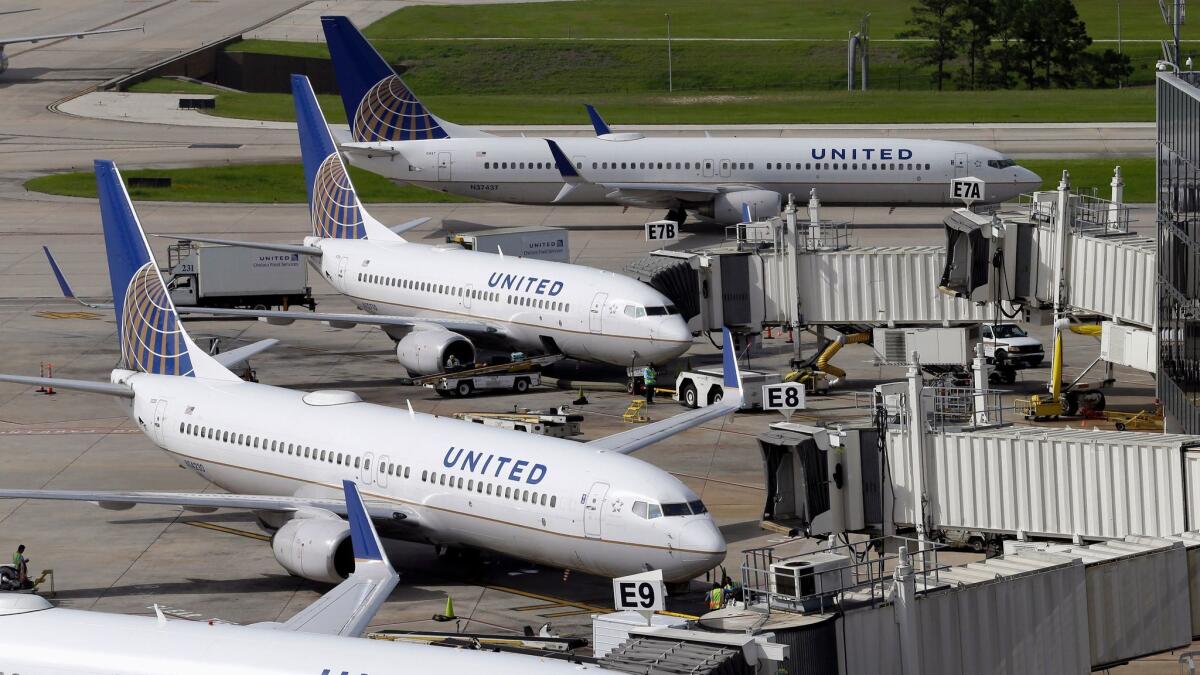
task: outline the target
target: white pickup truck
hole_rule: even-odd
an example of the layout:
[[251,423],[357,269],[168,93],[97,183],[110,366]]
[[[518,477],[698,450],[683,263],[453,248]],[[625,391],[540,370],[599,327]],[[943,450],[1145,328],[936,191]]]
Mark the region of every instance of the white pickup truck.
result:
[[983,342],[985,355],[989,363],[1019,367],[1036,367],[1044,360],[1044,347],[1040,341],[1031,337],[1021,328],[1015,324],[984,324],[981,328],[981,337]]

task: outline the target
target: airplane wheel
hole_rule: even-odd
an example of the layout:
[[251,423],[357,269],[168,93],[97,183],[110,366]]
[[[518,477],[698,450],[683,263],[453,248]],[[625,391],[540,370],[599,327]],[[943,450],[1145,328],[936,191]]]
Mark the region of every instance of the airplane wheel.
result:
[[467,380],[463,380],[458,383],[455,390],[456,394],[461,397],[465,397],[470,396],[473,391],[473,385],[471,381]]

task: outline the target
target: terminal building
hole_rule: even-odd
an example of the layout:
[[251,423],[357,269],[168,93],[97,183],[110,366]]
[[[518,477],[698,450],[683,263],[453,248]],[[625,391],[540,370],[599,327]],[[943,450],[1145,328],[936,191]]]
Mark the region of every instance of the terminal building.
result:
[[1158,340],[1159,344],[1158,391],[1163,404],[1167,431],[1175,433],[1200,434],[1200,72],[1159,72],[1157,79],[1157,163],[1158,283]]

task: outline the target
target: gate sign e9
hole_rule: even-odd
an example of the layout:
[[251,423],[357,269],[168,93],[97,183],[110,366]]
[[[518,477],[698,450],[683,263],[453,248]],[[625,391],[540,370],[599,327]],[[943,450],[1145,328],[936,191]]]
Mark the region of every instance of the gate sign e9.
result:
[[648,613],[665,610],[665,587],[661,570],[654,571],[613,579],[614,599],[614,606],[616,611],[636,611]]
[[672,220],[662,220],[649,222],[645,224],[645,241],[673,241],[677,240],[679,227],[678,223]]
[[985,197],[985,183],[981,179],[970,177],[953,179],[952,184],[952,190],[951,194],[953,198],[961,200],[969,205],[974,202],[983,200]]
[[778,410],[789,414],[795,410],[805,408],[806,401],[804,384],[790,382],[763,385],[763,402],[762,409],[767,410]]

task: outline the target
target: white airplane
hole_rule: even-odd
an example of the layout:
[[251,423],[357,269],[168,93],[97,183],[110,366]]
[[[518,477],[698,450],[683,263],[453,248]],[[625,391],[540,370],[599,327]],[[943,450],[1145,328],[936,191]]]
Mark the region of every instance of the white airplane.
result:
[[181,465],[233,494],[30,490],[1,489],[0,498],[32,498],[88,501],[119,511],[140,503],[172,504],[189,509],[237,508],[254,511],[266,528],[278,528],[271,542],[276,559],[289,572],[316,581],[337,582],[353,570],[347,523],[327,513],[344,514],[344,505],[335,499],[343,479],[361,484],[371,517],[392,537],[444,546],[485,549],[551,566],[613,577],[659,568],[669,582],[685,581],[721,563],[726,543],[700,499],[674,476],[628,453],[738,409],[742,396],[731,337],[725,333],[723,401],[584,444],[495,428],[367,403],[349,391],[318,391],[309,393],[242,381],[191,341],[171,302],[117,168],[108,160],[95,165],[122,360],[106,383],[0,374],[0,381],[53,386],[117,397],[139,429]]
[[682,224],[688,213],[725,225],[741,222],[744,204],[760,218],[776,215],[785,194],[808,195],[814,187],[824,204],[943,205],[957,203],[950,195],[951,179],[972,176],[986,181],[985,201],[994,204],[1041,186],[1040,177],[993,150],[957,142],[892,138],[781,138],[645,137],[636,133],[613,133],[589,105],[597,137],[563,137],[552,139],[563,149],[584,181],[564,185],[543,139],[492,136],[477,129],[452,124],[430,113],[347,17],[321,17],[350,129],[351,141],[342,144],[352,163],[394,180],[489,201],[528,204],[606,204],[669,209],[668,217]]
[[188,240],[245,246],[307,257],[333,288],[349,297],[367,315],[188,308],[185,313],[257,317],[279,324],[301,319],[323,321],[337,327],[380,325],[396,342],[396,358],[414,376],[443,372],[451,359],[465,365],[475,362],[477,346],[506,351],[553,354],[626,367],[666,364],[686,352],[693,342],[687,323],[670,300],[649,285],[623,275],[590,267],[465,250],[457,246],[428,246],[406,242],[398,232],[426,222],[424,218],[389,229],[373,218],[359,201],[307,77],[294,75],[292,80],[300,140],[308,188],[312,231],[302,245],[258,243],[187,235]]
[[550,675],[577,672],[612,673],[598,667],[519,655],[443,648],[433,646],[350,638],[360,636],[398,581],[354,483],[344,480],[345,510],[348,514],[356,571],[317,601],[284,623],[263,623],[246,626],[179,619],[170,621],[155,605],[156,618],[57,608],[39,595],[0,593],[0,665],[5,673],[57,675],[163,675],[188,675],[286,673],[394,673],[398,663],[415,672],[493,672],[508,675]]
[[[125,32],[137,30],[144,30],[144,26],[125,28],[105,29],[85,31],[10,38],[0,36],[0,74],[4,73],[9,68],[9,58],[4,52],[6,45],[24,43],[37,43],[41,41],[63,39],[72,37],[81,39],[88,36],[103,34]],[[15,10],[0,12],[0,15],[13,14],[34,11],[34,9]]]

